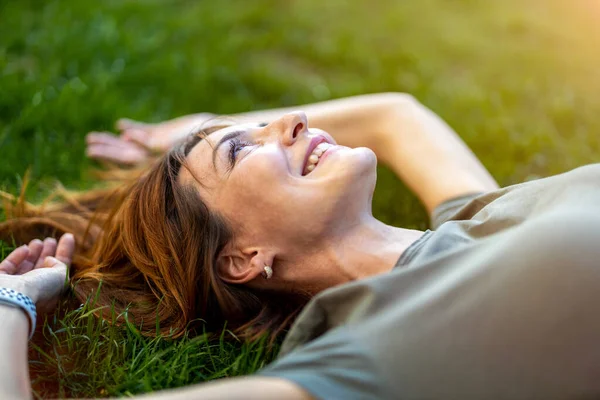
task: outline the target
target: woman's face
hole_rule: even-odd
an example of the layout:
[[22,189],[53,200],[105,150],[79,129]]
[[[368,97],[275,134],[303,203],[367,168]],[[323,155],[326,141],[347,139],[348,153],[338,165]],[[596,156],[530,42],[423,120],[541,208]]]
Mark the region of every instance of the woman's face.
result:
[[[361,217],[371,213],[371,200],[376,178],[376,157],[371,150],[364,148],[353,149],[336,144],[332,137],[324,131],[308,127],[306,115],[300,111],[286,115],[265,126],[251,125],[237,125],[216,131],[200,142],[190,152],[187,159],[191,171],[181,170],[180,182],[195,186],[210,209],[224,216],[233,228],[235,239],[229,250],[246,261],[271,265],[273,259],[298,264],[296,259],[323,249],[327,243],[339,236],[347,226],[357,223]],[[257,254],[259,260],[250,261]]]

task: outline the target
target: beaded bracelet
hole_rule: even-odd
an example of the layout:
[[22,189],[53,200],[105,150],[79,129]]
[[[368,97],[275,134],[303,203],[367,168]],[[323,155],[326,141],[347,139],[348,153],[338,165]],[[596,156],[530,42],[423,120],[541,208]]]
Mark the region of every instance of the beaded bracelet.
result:
[[35,305],[31,299],[27,296],[21,293],[9,288],[0,287],[0,304],[9,305],[15,307],[20,308],[25,311],[29,318],[31,323],[31,327],[30,332],[29,339],[31,339],[35,330],[36,324],[36,309]]

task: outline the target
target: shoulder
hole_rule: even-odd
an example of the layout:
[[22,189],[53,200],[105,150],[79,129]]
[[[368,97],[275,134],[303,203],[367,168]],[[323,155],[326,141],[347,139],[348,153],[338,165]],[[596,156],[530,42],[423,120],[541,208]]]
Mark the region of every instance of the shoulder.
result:
[[600,196],[600,164],[591,164],[574,169],[564,173],[509,186],[489,192],[472,194],[453,199],[441,204],[432,214],[431,219],[432,228],[436,229],[446,221],[461,221],[475,219],[488,222],[499,220],[509,220],[515,223],[536,212],[543,211],[561,204],[576,203],[580,200],[584,201],[592,197]]

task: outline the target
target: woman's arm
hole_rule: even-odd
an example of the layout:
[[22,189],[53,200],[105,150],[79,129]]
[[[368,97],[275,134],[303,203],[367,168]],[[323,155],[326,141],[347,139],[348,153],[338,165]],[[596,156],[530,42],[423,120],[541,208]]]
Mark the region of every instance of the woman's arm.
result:
[[436,114],[409,96],[398,94],[385,121],[385,134],[381,146],[382,150],[378,155],[418,196],[431,214],[438,205],[447,200],[468,194],[494,190],[498,188],[498,184],[460,137]]
[[[348,147],[368,147],[379,153],[383,131],[387,126],[381,123],[392,116],[391,108],[396,105],[398,95],[383,93],[357,96],[306,105],[243,113],[231,115],[229,119],[239,123],[259,123],[272,121],[292,111],[301,110],[307,114],[310,126],[322,129],[333,135],[337,142]],[[202,113],[183,116],[155,124],[151,124],[122,119],[117,122],[116,127],[121,133],[120,137],[104,132],[90,132],[87,137],[87,152],[90,157],[126,164],[135,164],[144,160],[150,154],[143,149],[160,152],[167,150],[186,138],[189,134],[205,124],[211,125],[213,118],[219,123],[216,114]]]
[[248,377],[242,378],[225,379],[178,389],[162,391],[145,395],[133,397],[146,400],[190,400],[194,399],[211,400],[233,399],[246,400],[278,400],[282,399],[291,400],[309,400],[314,398],[297,385],[284,379],[267,377]]
[[383,93],[353,97],[297,107],[240,114],[236,116],[256,121],[269,121],[287,112],[300,108],[307,114],[310,126],[322,129],[330,133],[338,143],[350,147],[369,147],[374,151],[380,161],[391,168],[417,195],[430,213],[441,203],[452,198],[471,193],[483,192],[497,189],[498,185],[478,159],[454,131],[440,118],[409,95],[398,93]]
[[15,292],[28,296],[36,305],[38,312],[43,313],[53,309],[65,284],[67,269],[66,265],[70,263],[74,250],[75,243],[72,235],[65,233],[58,243],[53,239],[47,239],[43,242],[39,240],[34,240],[28,245],[22,246],[11,252],[6,259],[0,262],[0,287],[2,291],[3,299],[0,303],[0,320],[2,324],[0,331],[0,372],[0,399],[27,399],[31,397],[31,389],[28,370],[27,355],[27,347],[29,335],[31,329],[30,322],[24,310],[12,302],[19,298]]
[[379,158],[384,154],[385,139],[391,132],[389,123],[401,95],[392,93],[362,95],[310,104],[277,109],[244,113],[232,115],[235,120],[260,123],[272,121],[292,111],[301,110],[306,113],[310,127],[322,129],[332,135],[338,144],[353,148],[358,147],[367,147],[373,150]]
[[[307,114],[310,126],[322,129],[330,133],[338,143],[350,147],[367,147],[373,150],[380,161],[391,168],[418,196],[430,213],[443,201],[466,194],[494,190],[498,185],[479,161],[455,132],[436,115],[409,95],[398,93],[381,93],[357,96],[307,105],[237,114],[231,117],[240,122],[269,122],[291,111],[301,109]],[[93,133],[88,136],[88,154],[93,157],[115,159],[122,155],[122,162],[127,162],[140,156],[138,147],[133,146],[132,142],[158,150],[165,150],[215,115],[207,113],[187,116],[157,124],[147,124],[121,119],[117,125],[126,141],[103,133]]]
[[31,397],[31,386],[29,378],[27,359],[27,350],[29,331],[29,321],[26,315],[22,310],[5,305],[0,304],[0,321],[2,321],[2,329],[0,329],[0,360],[0,391],[0,398],[5,399],[27,399]]

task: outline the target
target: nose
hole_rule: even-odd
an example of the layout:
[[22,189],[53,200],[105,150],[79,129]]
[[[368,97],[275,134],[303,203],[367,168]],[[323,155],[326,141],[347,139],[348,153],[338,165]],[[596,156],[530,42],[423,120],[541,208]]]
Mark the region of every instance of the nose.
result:
[[278,136],[282,144],[289,146],[293,144],[301,134],[308,134],[308,122],[306,114],[301,111],[298,111],[289,113],[270,123],[265,129],[272,132],[272,134]]

